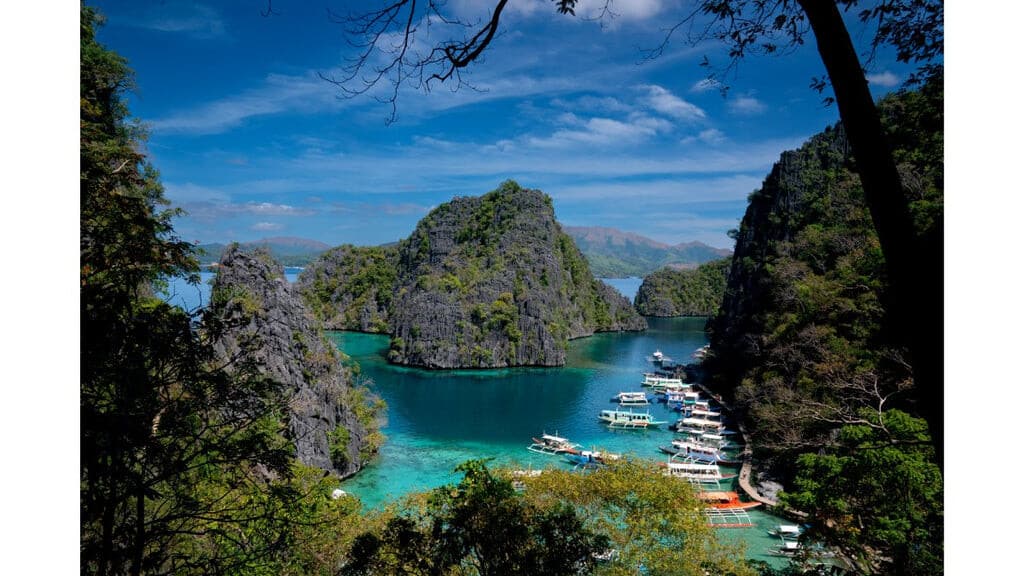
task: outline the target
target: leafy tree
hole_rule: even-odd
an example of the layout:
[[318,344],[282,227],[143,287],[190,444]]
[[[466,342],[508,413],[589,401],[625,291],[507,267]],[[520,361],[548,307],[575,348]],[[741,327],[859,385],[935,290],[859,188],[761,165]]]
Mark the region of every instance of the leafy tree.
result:
[[[870,47],[893,46],[900,61],[921,64],[924,76],[935,69],[932,63],[942,57],[944,36],[942,0],[901,0],[869,2],[862,0],[694,0],[691,11],[675,18],[662,44],[649,53],[657,57],[678,30],[690,30],[688,40],[695,43],[709,38],[723,42],[729,47],[730,68],[751,53],[776,54],[803,44],[810,32],[814,37],[829,80],[817,80],[814,85],[820,90],[830,83],[850,142],[891,281],[887,292],[888,308],[900,341],[909,349],[924,414],[929,424],[941,466],[943,385],[942,380],[942,222],[924,237],[916,235],[903,184],[866,80],[865,74],[841,12],[860,8],[858,19],[875,27]],[[344,19],[352,44],[362,51],[341,77],[330,78],[348,97],[364,94],[382,82],[391,85],[390,95],[380,98],[393,106],[389,122],[395,120],[395,104],[401,87],[406,84],[428,91],[434,83],[450,81],[461,87],[463,70],[483,56],[497,32],[507,0],[497,0],[489,17],[478,24],[454,21],[444,13],[442,1],[391,0],[378,9]],[[453,36],[466,30],[465,36],[441,40],[425,51],[411,48],[418,26],[432,23],[453,24]],[[574,15],[579,0],[553,0],[558,13]],[[602,16],[613,14],[610,1],[605,3]]]
[[[786,505],[808,512],[812,527],[805,536],[838,548],[860,574],[938,574],[942,572],[942,509],[943,485],[941,473],[934,462],[926,423],[899,410],[889,410],[879,414],[867,411],[862,414],[865,424],[845,426],[839,432],[839,446],[825,453],[801,455],[797,465],[797,476],[792,490],[782,494],[782,502]],[[871,510],[872,514],[861,514],[861,510]]]
[[367,532],[356,539],[342,574],[461,574],[498,575],[565,575],[589,573],[596,563],[596,555],[608,548],[608,538],[587,529],[573,508],[562,505],[537,507],[516,492],[510,480],[493,474],[482,460],[471,460],[455,469],[465,475],[456,486],[446,486],[433,491],[422,506],[406,514],[391,517],[381,532]]
[[219,365],[209,341],[216,333],[200,333],[189,314],[154,297],[152,285],[173,274],[199,280],[191,246],[175,236],[156,171],[145,161],[141,129],[130,120],[122,95],[131,85],[131,73],[124,59],[96,42],[95,30],[102,20],[91,7],[81,6],[81,167],[80,171],[81,457],[80,488],[81,564],[82,574],[253,573],[273,560],[287,559],[298,522],[315,524],[324,488],[323,483],[300,481],[292,467],[293,448],[282,435],[283,396],[276,382],[260,377],[251,362],[237,357],[230,375]]
[[647,463],[625,459],[585,474],[556,470],[548,470],[536,477],[523,479],[525,497],[538,506],[571,505],[585,521],[584,525],[595,532],[608,535],[614,555],[609,561],[598,564],[595,574],[636,574],[641,566],[642,573],[657,575],[754,574],[753,570],[744,564],[742,549],[721,544],[702,512],[703,506],[690,483],[667,476]]

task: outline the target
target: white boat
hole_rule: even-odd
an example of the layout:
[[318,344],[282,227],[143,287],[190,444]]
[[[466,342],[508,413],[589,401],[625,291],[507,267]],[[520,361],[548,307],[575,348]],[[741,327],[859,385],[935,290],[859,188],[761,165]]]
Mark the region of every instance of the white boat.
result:
[[718,448],[711,446],[689,441],[674,439],[669,446],[663,446],[659,447],[660,451],[678,458],[688,458],[697,462],[730,465],[740,465],[740,461],[725,456]]
[[696,462],[690,459],[685,459],[681,461],[676,461],[671,459],[665,464],[666,470],[666,474],[670,476],[687,480],[691,482],[705,484],[711,483],[716,484],[723,480],[734,478],[736,474],[723,475],[717,464]]
[[721,422],[722,413],[713,411],[700,407],[696,407],[689,411],[689,418],[699,418],[711,421]]
[[655,427],[667,423],[664,421],[656,421],[649,412],[634,412],[631,410],[602,410],[599,416],[599,420],[606,423],[610,428],[629,429],[645,429],[649,427]]
[[574,451],[566,454],[566,460],[571,463],[577,465],[604,464],[621,459],[621,455],[593,450],[585,450],[581,451]]
[[702,418],[685,417],[677,421],[675,427],[677,432],[696,433],[709,433],[719,435],[726,435],[735,434],[735,432],[726,429],[724,424],[719,421]]
[[549,435],[545,433],[539,438],[533,438],[533,444],[527,447],[528,450],[539,453],[552,455],[569,452],[577,452],[581,445],[570,442],[568,439],[560,437],[556,435]]
[[798,525],[793,525],[781,524],[768,531],[769,535],[779,537],[785,540],[797,540],[803,531],[802,527]]
[[650,404],[650,403],[645,392],[619,392],[613,400],[616,400],[620,406],[645,406]]
[[803,549],[800,543],[795,540],[789,540],[783,539],[781,545],[772,549],[769,553],[773,555],[790,557],[794,556]]
[[655,350],[655,352],[647,359],[656,364],[672,363],[672,359],[665,355],[659,350]]
[[[644,379],[641,383],[642,386],[657,387],[683,388],[682,378],[668,377],[652,373],[643,373]],[[687,389],[690,385],[686,385]]]

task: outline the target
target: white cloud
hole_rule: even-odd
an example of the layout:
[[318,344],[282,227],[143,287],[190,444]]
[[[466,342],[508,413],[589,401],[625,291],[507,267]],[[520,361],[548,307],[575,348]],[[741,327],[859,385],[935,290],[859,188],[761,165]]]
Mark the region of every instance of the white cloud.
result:
[[706,118],[706,113],[699,107],[676,96],[661,86],[650,85],[644,87],[648,92],[646,101],[650,107],[661,113],[683,121],[691,121],[702,120]]
[[199,39],[207,39],[223,37],[226,33],[226,29],[223,19],[217,10],[207,5],[188,3],[162,2],[156,5],[145,6],[146,13],[138,13],[117,19],[118,22],[134,27],[172,33],[183,33]]
[[900,85],[900,78],[895,74],[889,71],[885,71],[883,72],[874,74],[870,74],[866,77],[869,83],[883,87],[891,88]]
[[527,146],[545,148],[554,148],[571,147],[580,143],[593,145],[608,146],[635,143],[647,139],[672,128],[672,124],[664,120],[640,114],[634,114],[626,121],[600,117],[591,118],[584,120],[571,113],[559,115],[558,121],[570,127],[558,130],[547,136],[525,138],[524,142]]
[[724,202],[744,201],[751,190],[761,187],[763,176],[744,175],[740,175],[705,177],[701,175],[664,179],[647,180],[635,182],[591,182],[561,186],[548,192],[558,201],[567,202],[588,202],[626,198],[630,198],[647,206],[681,205],[691,203]]
[[682,139],[680,143],[684,145],[688,145],[699,142],[711,145],[716,145],[724,143],[728,140],[720,130],[714,128],[711,128],[700,131],[696,136],[690,136]]
[[604,24],[614,24],[617,20],[628,21],[639,21],[646,20],[659,14],[665,3],[661,0],[621,0],[609,3],[605,0],[579,0],[576,7],[576,14],[583,18],[596,18],[602,16],[606,7],[611,13],[612,19]]
[[575,111],[607,114],[619,112],[628,112],[632,110],[631,106],[611,96],[601,97],[590,95],[585,95],[572,100],[567,100],[558,98],[551,101],[551,105],[557,107]]
[[767,109],[766,105],[757,99],[751,96],[738,96],[729,100],[728,107],[733,113],[743,115],[757,115],[762,113]]
[[721,89],[722,85],[719,81],[713,79],[705,78],[694,83],[690,90],[691,93],[701,93]]
[[267,76],[262,86],[162,118],[149,121],[148,125],[153,132],[200,134],[214,134],[226,131],[241,124],[249,118],[286,112],[310,113],[333,107],[341,108],[347,101],[337,99],[329,84],[310,72],[302,76],[271,74]]
[[269,222],[259,222],[252,225],[250,229],[254,231],[276,231],[281,230],[285,227],[282,224]]

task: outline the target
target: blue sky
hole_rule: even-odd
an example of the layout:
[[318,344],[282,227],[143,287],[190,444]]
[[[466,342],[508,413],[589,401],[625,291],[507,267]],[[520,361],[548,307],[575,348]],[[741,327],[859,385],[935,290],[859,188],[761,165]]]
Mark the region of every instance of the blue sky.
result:
[[[275,16],[262,17],[263,0],[211,1],[97,1],[108,21],[98,38],[126,57],[136,72],[137,89],[130,102],[132,112],[148,126],[150,159],[161,172],[168,199],[189,213],[175,223],[182,238],[204,242],[247,241],[269,236],[301,236],[329,243],[377,244],[402,239],[431,208],[458,195],[480,195],[509,178],[552,195],[558,219],[566,225],[611,226],[671,243],[699,240],[718,247],[732,247],[726,232],[738,224],[749,193],[758,187],[777,156],[838,119],[835,107],[825,107],[808,83],[823,72],[812,42],[789,56],[748,58],[729,79],[729,97],[706,83],[701,58],[726,63],[722,46],[673,42],[662,57],[642,64],[642,50],[660,44],[666,25],[683,13],[675,1],[614,1],[618,16],[601,24],[585,18],[591,10],[584,1],[579,18],[558,15],[547,0],[512,0],[500,32],[482,63],[471,68],[466,78],[477,90],[436,85],[429,94],[408,90],[399,96],[397,123],[385,125],[391,107],[368,96],[348,100],[317,74],[337,75],[351,53],[341,26],[328,18],[327,8],[343,14],[360,6],[338,1],[274,1]],[[883,54],[872,65],[872,85],[878,95],[893,89],[908,73]],[[450,14],[472,22],[486,16],[490,1],[451,1]]]

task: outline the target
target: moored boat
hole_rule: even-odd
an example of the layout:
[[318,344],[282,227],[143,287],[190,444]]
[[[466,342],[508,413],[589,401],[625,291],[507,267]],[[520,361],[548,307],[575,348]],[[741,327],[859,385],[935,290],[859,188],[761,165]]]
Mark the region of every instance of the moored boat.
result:
[[551,455],[566,453],[578,452],[581,445],[570,442],[568,439],[560,437],[556,435],[549,435],[545,433],[541,438],[532,438],[533,442],[527,449],[534,452]]
[[652,373],[643,373],[644,379],[640,385],[651,387],[656,390],[660,389],[665,390],[671,389],[675,390],[689,388],[689,385],[683,383],[681,378],[675,377],[663,376]]
[[664,421],[655,420],[649,412],[635,412],[631,410],[602,410],[598,418],[605,423],[611,428],[628,429],[645,429],[649,427],[655,427],[668,423]]
[[566,460],[571,463],[578,465],[603,464],[620,459],[622,455],[590,450],[582,450],[584,451],[570,452],[566,453]]
[[645,392],[620,392],[611,400],[618,402],[620,406],[645,406],[651,404]]
[[723,480],[728,480],[736,477],[738,474],[722,474],[720,469],[717,464],[696,462],[692,460],[688,459],[681,461],[670,460],[667,463],[658,463],[666,468],[666,474],[678,478],[685,479],[691,482],[698,483],[712,483],[717,484]]
[[662,452],[678,458],[690,458],[696,461],[710,463],[735,466],[741,464],[741,461],[725,457],[718,448],[711,446],[685,440],[673,439],[670,445],[658,447]]
[[792,539],[794,540],[799,538],[803,531],[802,527],[798,525],[793,525],[781,524],[768,531],[768,534],[785,539]]
[[676,422],[672,427],[676,432],[693,433],[709,433],[719,435],[730,435],[735,434],[735,431],[726,429],[724,424],[719,421],[702,418],[696,418],[684,417]]

